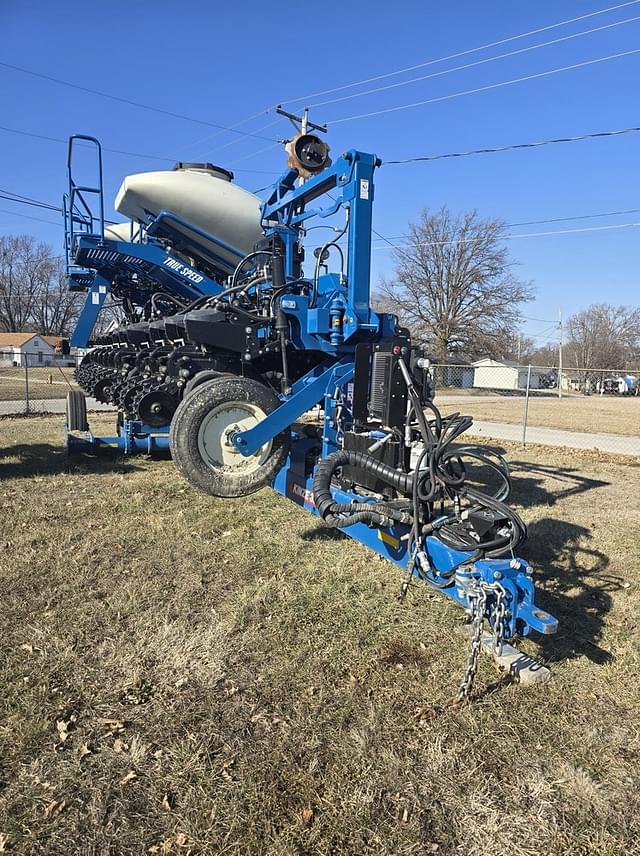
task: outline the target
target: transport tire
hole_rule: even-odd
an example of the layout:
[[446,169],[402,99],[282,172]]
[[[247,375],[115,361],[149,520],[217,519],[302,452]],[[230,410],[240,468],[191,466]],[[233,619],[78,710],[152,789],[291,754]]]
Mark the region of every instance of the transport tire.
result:
[[221,377],[225,373],[214,370],[204,370],[199,372],[192,378],[188,381],[184,389],[183,399],[186,397],[195,389],[204,383]]
[[264,445],[253,455],[245,458],[230,442],[231,433],[241,430],[249,430],[280,405],[280,401],[272,390],[256,380],[229,375],[224,375],[200,385],[184,398],[174,414],[170,431],[170,446],[173,458],[181,474],[193,485],[209,495],[229,498],[245,496],[260,489],[272,481],[285,462],[290,448],[290,432],[288,428]]
[[69,431],[88,431],[89,429],[87,418],[86,401],[85,395],[80,391],[76,390],[72,390],[67,393],[66,408],[66,417],[67,427]]

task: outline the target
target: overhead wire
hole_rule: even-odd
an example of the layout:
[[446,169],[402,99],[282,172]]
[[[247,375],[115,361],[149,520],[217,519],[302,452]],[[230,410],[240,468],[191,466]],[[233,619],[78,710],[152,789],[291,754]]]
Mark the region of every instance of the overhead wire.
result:
[[[546,338],[554,332],[558,330],[558,326],[557,322],[544,330],[528,337],[534,340],[538,340]],[[524,315],[519,317],[524,318]]]
[[29,197],[25,197],[18,194],[13,194],[12,192],[0,189],[0,198],[16,203],[55,211],[60,213],[62,211],[61,207],[33,199]]
[[309,108],[316,108],[390,90],[434,78],[486,64],[571,40],[620,26],[639,21],[640,15],[630,18],[571,34],[559,37],[555,39],[521,48],[461,65],[387,85],[331,99],[310,104]]
[[0,213],[8,214],[19,217],[45,223],[59,227],[61,223],[29,215],[23,214],[20,212],[11,211],[6,209],[0,209]]
[[[531,225],[539,225],[559,222],[563,222],[593,219],[608,216],[616,216],[636,213],[640,213],[640,209],[626,209],[620,210],[570,216],[509,223],[504,224],[504,228],[513,228]],[[411,236],[405,234],[391,237],[385,237],[376,232],[378,236],[391,245],[395,246],[391,241],[406,240]]]
[[[174,157],[165,157],[152,155],[136,152],[126,151],[103,146],[101,151],[133,157],[138,157],[144,159],[174,163],[180,160],[180,158]],[[0,125],[0,130],[11,133],[66,145],[68,144],[68,139],[53,137]],[[237,172],[244,172],[258,174],[277,175],[277,171],[244,169],[238,169]]]
[[[500,236],[499,240],[513,240],[523,238],[530,238],[548,236],[572,234],[629,228],[640,227],[640,222],[632,222],[621,224],[614,224],[592,227],[585,227],[574,229],[559,230]],[[424,242],[420,241],[402,244],[394,244],[386,238],[388,245],[394,249],[400,249],[404,247],[414,248],[418,248],[422,246],[440,246],[455,245],[467,243],[472,243],[475,239],[459,239],[447,241]],[[375,246],[374,250],[387,249],[387,247]]]
[[[220,130],[214,133],[209,134],[195,141],[184,144],[180,144],[180,148],[192,148],[192,147],[216,138],[227,132],[223,130]],[[248,122],[265,115],[268,113],[268,108],[266,108],[245,118],[235,123],[230,127],[235,129]],[[256,129],[256,133],[263,129]]]
[[431,65],[456,59],[473,53],[492,48],[544,32],[624,8],[637,4],[640,0],[628,0],[628,2],[621,3],[548,25],[457,52],[441,57],[429,60],[389,72],[377,75],[347,84],[288,99],[280,103],[287,104],[308,100],[337,92],[420,69]]
[[265,140],[271,139],[253,133],[247,132],[199,118],[177,113],[169,110],[108,93],[58,78],[16,65],[0,61],[0,66],[77,90],[146,110],[182,120],[215,128],[242,136]]
[[593,139],[619,136],[639,132],[640,127],[629,127],[627,128],[589,133],[568,137],[556,138],[533,142],[514,144],[498,147],[470,150],[463,152],[453,152],[424,156],[418,156],[402,159],[384,161],[384,165],[399,165],[417,162],[422,162],[453,158],[460,158],[474,155],[498,153],[516,150],[529,149],[564,143],[570,143]]
[[327,125],[334,125],[365,118],[369,118],[449,100],[486,91],[492,90],[519,83],[542,78],[557,74],[640,53],[640,48],[636,48],[556,68],[470,89],[396,106],[360,114],[328,120]]
[[[211,155],[228,148],[239,144],[240,140],[231,140],[224,144],[208,151],[207,156]],[[257,129],[256,128],[257,132],[267,129],[276,125],[280,124],[280,118],[266,124]]]

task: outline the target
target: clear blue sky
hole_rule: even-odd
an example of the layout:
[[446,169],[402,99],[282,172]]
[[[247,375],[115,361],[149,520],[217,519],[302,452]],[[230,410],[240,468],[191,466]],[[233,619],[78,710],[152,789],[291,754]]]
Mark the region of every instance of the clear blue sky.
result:
[[[605,0],[506,0],[384,3],[377,0],[311,4],[215,3],[192,0],[89,3],[72,0],[0,0],[1,61],[214,123],[232,125],[275,104],[428,61],[615,5]],[[333,120],[456,93],[640,48],[640,20],[480,65],[313,109],[314,118],[330,123],[329,141],[335,152],[354,146],[390,159],[495,146],[639,125],[640,53],[518,83],[374,117],[330,124]],[[424,207],[472,208],[512,223],[639,208],[640,133],[618,138],[413,165],[382,167],[377,176],[375,228],[395,240]],[[211,161],[232,168],[239,183],[254,191],[274,179],[283,163],[282,150],[266,141],[235,135],[113,101],[0,67],[0,125],[61,139],[77,131],[98,136],[107,147],[169,158]],[[522,276],[535,282],[538,298],[524,312],[543,321],[527,323],[525,332],[542,340],[561,306],[566,316],[591,302],[639,303],[639,228],[623,228],[511,240],[509,244]],[[57,203],[65,185],[64,145],[1,131],[0,188]],[[292,109],[429,74],[640,15],[640,2],[496,47],[347,90],[289,103]],[[63,237],[57,214],[0,201],[0,233],[31,233],[60,249]],[[165,167],[162,161],[105,153],[105,181],[110,202],[124,174]],[[640,213],[514,229],[519,234],[640,222]],[[270,113],[241,125],[239,129],[274,139],[288,134],[289,124]],[[391,269],[389,252],[374,251],[373,282]]]

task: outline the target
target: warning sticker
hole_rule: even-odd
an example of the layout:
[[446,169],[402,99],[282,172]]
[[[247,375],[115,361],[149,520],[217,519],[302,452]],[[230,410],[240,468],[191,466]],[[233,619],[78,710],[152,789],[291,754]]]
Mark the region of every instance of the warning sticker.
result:
[[365,179],[360,179],[360,199],[369,200],[369,180]]

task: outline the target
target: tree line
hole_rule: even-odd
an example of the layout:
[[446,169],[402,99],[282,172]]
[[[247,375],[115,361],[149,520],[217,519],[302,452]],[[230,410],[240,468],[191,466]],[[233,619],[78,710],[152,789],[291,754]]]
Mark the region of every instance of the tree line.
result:
[[[483,218],[475,211],[454,214],[446,207],[434,212],[423,211],[418,221],[409,225],[407,241],[393,251],[394,273],[382,280],[373,298],[377,309],[395,313],[411,331],[414,339],[427,347],[435,363],[467,363],[485,357],[552,367],[558,366],[557,336],[541,348],[520,332],[523,308],[535,297],[532,285],[516,276],[516,265],[502,241],[505,225],[501,220]],[[62,260],[49,245],[26,235],[0,237],[0,332],[38,332],[45,335],[64,336],[71,334],[85,297],[68,291]],[[640,307],[597,303],[567,318],[563,355],[565,368],[588,369],[635,370],[640,368]]]
[[0,332],[37,332],[44,335],[67,336],[72,331],[82,305],[82,296],[70,292],[66,286],[62,261],[49,244],[40,242],[28,235],[0,236]]
[[[376,296],[378,310],[397,313],[417,340],[426,346],[435,362],[444,364],[467,363],[486,357],[557,368],[559,331],[542,348],[520,333],[524,307],[535,297],[532,284],[519,278],[515,273],[516,264],[505,247],[503,239],[506,224],[500,220],[483,218],[475,210],[455,215],[446,207],[434,212],[424,210],[417,222],[409,224],[408,234],[402,245],[393,250],[393,273],[382,280]],[[627,370],[640,369],[640,307],[598,303],[590,306],[568,318],[564,329],[563,360],[565,368]]]

